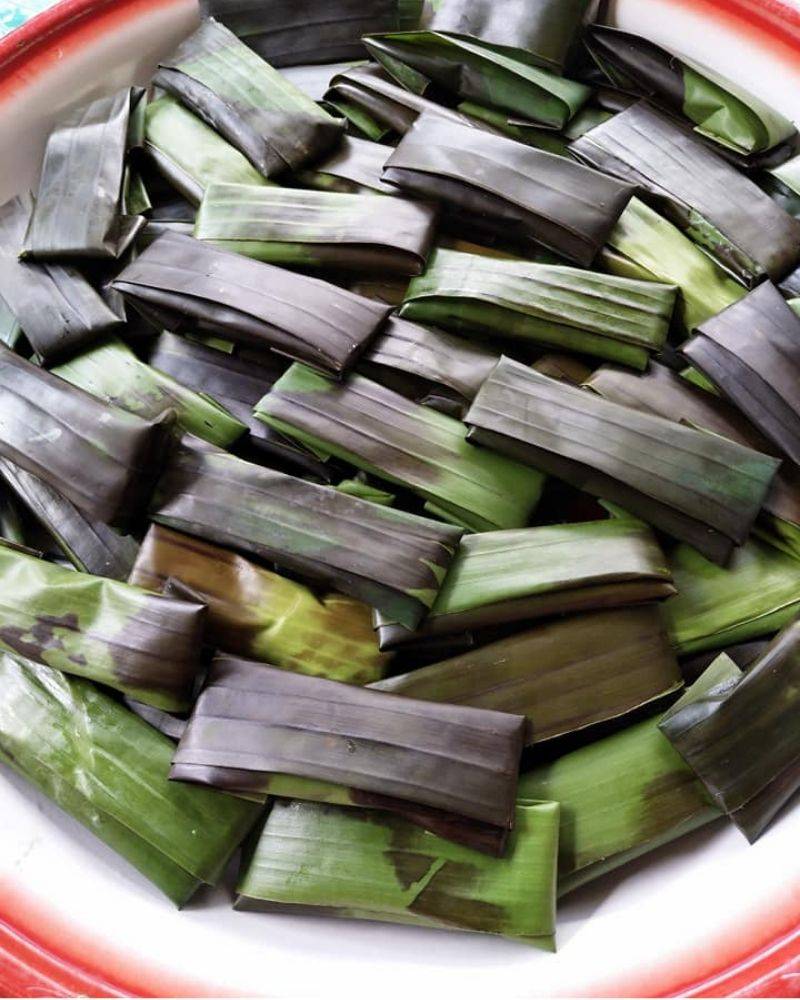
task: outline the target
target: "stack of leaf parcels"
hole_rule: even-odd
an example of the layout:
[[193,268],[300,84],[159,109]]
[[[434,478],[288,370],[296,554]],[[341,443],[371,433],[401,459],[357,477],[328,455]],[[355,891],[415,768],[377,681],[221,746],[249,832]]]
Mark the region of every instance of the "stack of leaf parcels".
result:
[[161,60],[150,88],[129,87],[71,108],[51,129],[37,189],[0,204],[0,773],[9,766],[110,846],[179,906],[203,883],[216,884],[249,834],[235,888],[237,909],[345,917],[495,934],[552,949],[558,897],[706,824],[729,820],[755,841],[800,788],[800,163],[793,124],[712,68],[602,23],[589,0],[203,0],[201,25]]

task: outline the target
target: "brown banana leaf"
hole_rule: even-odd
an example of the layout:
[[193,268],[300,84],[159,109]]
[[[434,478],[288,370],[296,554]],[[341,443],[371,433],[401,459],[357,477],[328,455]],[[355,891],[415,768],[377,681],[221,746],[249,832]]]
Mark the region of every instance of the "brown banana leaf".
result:
[[779,465],[775,459],[725,439],[615,404],[585,391],[545,377],[505,357],[482,387],[465,419],[471,427],[470,439],[505,453],[553,475],[590,494],[612,502],[695,547],[713,561],[725,564],[735,547],[745,542]]
[[572,153],[589,165],[640,186],[641,196],[687,234],[745,286],[752,287],[766,276],[778,282],[800,263],[800,222],[786,213],[757,186],[705,146],[703,142],[669,118],[641,102],[596,127],[572,143]]
[[329,487],[320,486],[248,463],[221,452],[183,447],[177,451],[160,482],[150,517],[157,522],[216,543],[241,549],[303,574],[379,608],[408,627],[415,628],[432,607],[462,533],[461,529],[354,498]]
[[279,353],[338,375],[353,365],[389,312],[387,307],[323,281],[217,249],[190,237],[168,233],[161,236],[118,275],[111,285],[135,303],[154,308],[170,320],[169,329],[180,329],[188,323],[196,330]]
[[160,63],[152,82],[177,98],[237,149],[267,178],[298,169],[332,149],[343,137],[342,123],[328,114],[213,18],[206,18],[194,33],[184,40],[171,55]]
[[686,683],[692,683],[706,671],[723,651],[743,672],[764,653],[770,643],[766,638],[728,646],[722,650],[708,651],[694,655],[680,661],[680,669]]
[[519,715],[426,702],[291,673],[233,657],[217,656],[174,757],[171,778],[194,781],[196,766],[232,770],[225,791],[259,792],[263,774],[282,773],[336,782],[354,788],[392,796],[509,829],[513,826],[517,779],[525,722]]
[[492,226],[506,240],[538,243],[570,260],[588,267],[605,243],[636,188],[561,157],[470,126],[443,121],[436,116],[422,115],[407,133],[384,167],[383,178],[413,196],[434,199]]
[[382,171],[387,158],[391,155],[392,149],[379,143],[346,136],[339,148],[330,156],[296,175],[296,181],[304,187],[321,190],[354,193],[374,191],[384,194],[397,194],[396,189],[382,180]]
[[532,368],[542,374],[554,379],[576,386],[582,385],[592,374],[592,368],[588,365],[573,356],[565,354],[547,353],[532,364]]

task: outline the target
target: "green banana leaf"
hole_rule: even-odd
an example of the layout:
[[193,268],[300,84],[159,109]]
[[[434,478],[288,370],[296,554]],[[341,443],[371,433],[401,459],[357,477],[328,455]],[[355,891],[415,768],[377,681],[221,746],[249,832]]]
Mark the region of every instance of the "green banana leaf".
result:
[[0,295],[0,342],[10,348],[16,350],[23,336],[22,329],[14,313]]
[[567,124],[562,131],[558,132],[543,128],[538,128],[523,122],[517,122],[501,111],[478,104],[472,101],[463,101],[456,106],[458,111],[476,121],[519,142],[536,147],[552,154],[569,157],[569,142],[612,117],[612,112],[593,106],[584,106]]
[[224,794],[167,780],[173,747],[170,741],[93,685],[50,668],[4,654],[0,656],[0,761],[10,766],[130,863],[179,907],[186,903],[201,883],[216,883],[221,877],[229,859],[260,814],[261,807]]
[[432,205],[399,198],[388,199],[376,193],[361,194],[258,187],[214,183],[207,188],[198,213],[194,234],[196,238],[227,250],[270,263],[311,268],[324,268],[368,273],[410,275],[423,273],[435,234],[437,213]]
[[571,267],[488,257],[439,248],[432,256],[425,274],[412,280],[398,315],[406,319],[437,326],[463,335],[505,338],[582,353],[644,370],[650,354],[659,351],[666,341],[676,293],[675,287],[594,273]]
[[297,174],[296,181],[304,187],[325,191],[333,191],[347,193],[366,193],[373,191],[385,194],[397,194],[396,189],[382,180],[383,167],[392,150],[378,142],[346,136],[337,151],[312,167]]
[[303,585],[272,572],[234,552],[155,524],[148,529],[128,581],[143,588],[160,592],[172,578],[187,586],[206,604],[209,641],[217,648],[286,669],[354,684],[365,684],[382,678],[391,656],[379,652],[368,606],[334,592],[319,596]]
[[368,812],[300,802],[274,803],[252,853],[244,862],[237,887],[236,909],[299,912],[492,933],[520,939],[551,951],[555,944],[555,886],[558,844],[559,807],[556,802],[519,803],[506,857],[491,858],[418,829],[406,821],[381,812]]
[[543,478],[531,470],[485,450],[479,451],[466,444],[466,430],[461,422],[410,401],[382,385],[355,374],[338,383],[300,365],[293,365],[255,407],[255,415],[279,432],[295,438],[313,450],[338,457],[363,470],[412,489],[426,500],[426,510],[469,529],[483,531],[526,526],[531,517],[542,492]]
[[334,487],[339,491],[351,496],[384,506],[393,506],[396,500],[396,495],[378,487],[369,482],[360,472],[355,477],[342,480]]

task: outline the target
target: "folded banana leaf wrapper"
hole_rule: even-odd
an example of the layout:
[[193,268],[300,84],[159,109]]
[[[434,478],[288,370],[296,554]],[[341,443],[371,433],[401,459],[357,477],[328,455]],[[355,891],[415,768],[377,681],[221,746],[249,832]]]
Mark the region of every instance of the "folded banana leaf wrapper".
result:
[[710,68],[664,48],[645,38],[604,25],[594,24],[587,29],[584,40],[592,56],[614,86],[637,93],[664,108],[689,120],[698,134],[734,154],[745,163],[751,158],[766,153],[796,136],[796,130],[792,122],[747,91]]
[[583,266],[591,265],[636,189],[573,161],[473,127],[444,121],[436,116],[421,115],[386,162],[382,177],[412,196],[436,200],[491,227],[506,240],[533,241]]
[[0,342],[4,344],[8,347],[15,350],[20,346],[23,336],[22,329],[14,312],[10,308],[1,295],[0,298]]
[[435,233],[437,213],[432,205],[399,198],[388,199],[377,193],[343,193],[331,191],[306,191],[287,188],[213,184],[206,191],[198,213],[194,234],[197,239],[267,263],[390,275],[418,275],[424,271]]
[[718,650],[706,651],[681,659],[680,668],[687,684],[699,678],[723,652],[743,671],[758,659],[769,645],[770,640],[763,638],[749,642],[739,643],[725,647],[722,651]]
[[682,353],[775,445],[796,464],[800,462],[800,319],[786,303],[778,289],[769,282],[764,282],[744,298],[698,327],[695,337],[682,347]]
[[714,565],[689,546],[679,545],[670,555],[670,565],[679,593],[664,605],[666,622],[675,648],[681,656],[715,649],[723,649],[734,644],[772,635],[800,615],[800,561],[759,538],[752,537],[747,543],[736,551],[728,567],[724,569]]
[[179,907],[186,903],[202,883],[215,884],[221,877],[229,859],[261,813],[260,806],[224,794],[167,780],[174,745],[114,699],[90,683],[28,660],[1,654],[0,659],[0,761],[14,769],[133,866]]
[[656,353],[665,345],[676,296],[675,286],[601,274],[572,267],[490,257],[439,248],[432,256],[425,274],[412,280],[399,313],[400,317],[474,337],[501,338],[585,354],[644,370],[651,353]]
[[77,269],[61,264],[18,260],[34,203],[28,194],[10,200],[0,207],[0,294],[36,353],[47,363],[63,358],[122,326],[122,320],[118,317]]
[[332,155],[317,163],[312,167],[297,174],[295,179],[302,187],[316,190],[349,193],[362,193],[377,192],[383,194],[397,194],[397,189],[382,180],[383,168],[392,151],[391,147],[351,136],[346,136],[339,147]]
[[102,402],[93,396],[18,356],[4,346],[0,346],[0,409],[4,416],[0,430],[0,455],[46,482],[92,519],[119,526],[130,522],[148,501],[171,439],[172,413],[166,413],[156,420],[148,421]]
[[55,260],[91,258],[118,258],[126,251],[145,223],[143,216],[127,213],[123,191],[126,156],[136,105],[145,98],[140,88],[126,88],[109,97],[104,97],[83,105],[60,120],[48,137],[36,199],[22,250],[23,256],[41,260]]
[[[704,784],[716,805],[728,815],[752,844],[761,835],[775,816],[800,787],[800,728],[797,724],[798,702],[800,698],[800,625],[795,621],[783,629],[744,674],[722,683],[707,692],[702,700],[679,710],[673,710],[660,724],[661,730]],[[724,653],[719,659],[729,660]]]
[[330,487],[320,486],[227,455],[184,447],[177,451],[159,484],[151,514],[154,521],[201,538],[248,552],[315,580],[376,607],[413,630],[432,608],[462,534],[462,529],[348,496]]
[[602,171],[639,186],[642,197],[677,226],[748,289],[767,277],[778,282],[800,263],[800,222],[786,213],[768,195],[679,124],[642,102],[608,120],[572,143],[571,150],[579,159]]
[[280,432],[295,438],[315,452],[336,456],[365,471],[409,488],[426,499],[426,510],[471,530],[482,531],[526,526],[542,493],[543,477],[531,469],[486,450],[475,449],[466,442],[466,429],[462,422],[408,400],[380,384],[355,373],[338,383],[302,366],[294,365],[282,376],[256,406],[255,415]]
[[338,375],[352,366],[387,316],[389,307],[317,279],[234,254],[187,236],[165,233],[122,271],[111,285],[134,303],[161,313],[169,330],[190,327],[248,345],[271,350]]
[[207,605],[208,638],[213,645],[228,652],[269,663],[277,667],[354,684],[365,684],[382,678],[391,656],[380,653],[372,626],[370,608],[346,596],[332,592],[319,596],[301,584],[272,572],[237,553],[158,525],[150,526],[128,581],[149,590],[162,591],[169,580],[176,580],[190,588]]
[[331,150],[342,139],[343,123],[329,115],[227,29],[212,18],[206,18],[194,33],[184,40],[171,55],[160,63],[152,82],[175,97],[242,153],[265,178],[296,170]]
[[171,774],[174,779],[214,783],[227,791],[264,792],[261,775],[275,773],[340,783],[348,787],[395,797],[508,829],[514,824],[514,806],[525,719],[519,715],[413,699],[281,670],[258,663],[219,654],[213,661],[206,686],[197,701],[174,758]]
[[275,802],[253,850],[241,869],[236,909],[315,914],[499,934],[553,950],[555,927],[555,889],[558,847],[559,807],[556,802],[518,803],[507,856],[494,859],[420,830],[404,820],[385,813],[298,802]]
[[590,494],[612,502],[680,540],[688,542],[713,561],[725,565],[735,547],[745,543],[779,465],[778,460],[728,440],[614,403],[581,389],[552,380],[508,358],[503,358],[477,395],[465,419],[471,427],[468,438],[557,477]]
[[136,559],[139,546],[132,536],[122,534],[102,522],[89,518],[69,500],[44,481],[5,459],[0,458],[0,476],[12,493],[50,535],[61,553],[75,568],[83,572],[119,580],[126,580]]
[[269,183],[241,152],[202,120],[169,95],[149,103],[146,109],[145,128],[145,149],[150,159],[172,186],[194,205],[200,205],[206,187],[215,182],[267,186]]
[[[563,895],[718,818],[721,814],[702,784],[658,728],[662,717],[657,715],[521,774],[518,793],[521,798],[552,796],[560,805],[558,895]],[[683,694],[672,710],[685,706],[687,711],[727,674],[727,665],[717,663]]]
[[649,528],[637,520],[620,518],[599,521],[465,535],[429,616],[416,631],[410,631],[378,614],[376,624],[381,647],[387,649],[420,643],[456,633],[505,625],[526,623],[532,619],[661,600],[676,594],[669,565]]

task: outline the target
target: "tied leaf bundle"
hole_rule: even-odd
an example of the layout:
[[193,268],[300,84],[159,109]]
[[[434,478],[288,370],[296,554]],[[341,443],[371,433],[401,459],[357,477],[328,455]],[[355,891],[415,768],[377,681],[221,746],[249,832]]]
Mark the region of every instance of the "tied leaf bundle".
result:
[[626,510],[695,547],[711,559],[724,565],[735,546],[745,543],[779,464],[776,460],[739,444],[613,403],[542,375],[504,357],[480,390],[465,420],[471,427],[469,438],[556,476],[589,493],[622,506]]
[[19,773],[125,859],[179,907],[186,903],[201,884],[218,882],[230,858],[261,812],[260,806],[210,790],[168,781],[172,744],[133,713],[93,685],[44,666],[4,654],[0,656],[0,759]]
[[208,610],[208,635],[213,646],[244,657],[260,660],[281,668],[355,684],[366,684],[381,678],[390,657],[379,652],[368,606],[336,592],[318,596],[301,584],[267,570],[236,553],[154,524],[147,533],[128,582],[153,591],[162,591],[170,580],[178,580],[204,601]]
[[276,802],[240,875],[236,909],[300,912],[499,934],[553,949],[555,926],[555,884],[558,844],[559,804],[552,802],[518,804],[507,856],[497,860],[417,829],[406,821],[381,812],[367,813],[333,806]]
[[165,233],[122,271],[111,286],[148,311],[155,310],[170,329],[180,329],[188,323],[200,331],[227,337],[235,342],[268,349],[338,375],[353,365],[388,313],[388,307],[322,281],[218,249],[187,236]]
[[341,140],[341,124],[321,109],[309,98],[213,18],[208,18],[160,64],[153,82],[177,98],[244,155],[265,178],[296,170],[327,152]]
[[436,213],[432,206],[399,198],[387,199],[378,194],[352,194],[329,191],[307,191],[214,183],[206,190],[197,218],[194,235],[197,239],[265,262],[309,268],[329,268],[367,273],[413,275],[422,273],[434,236]]
[[530,239],[574,262],[590,266],[634,192],[633,187],[561,157],[470,126],[443,121],[436,116],[421,115],[386,162],[382,177],[414,196],[435,199],[502,235],[504,239],[524,243]]
[[300,441],[316,453],[337,456],[363,470],[412,489],[427,501],[426,510],[471,530],[486,531],[527,525],[541,494],[543,479],[538,473],[496,454],[472,448],[466,441],[466,430],[460,421],[410,401],[382,385],[355,374],[339,384],[297,364],[288,370],[256,406],[256,416],[277,430]]
[[183,447],[175,455],[160,483],[151,515],[155,521],[214,542],[242,549],[326,584],[378,608],[410,628],[417,626],[433,605],[462,533],[461,529],[366,501],[225,455]]
[[666,340],[677,289],[673,286],[594,273],[575,268],[510,259],[501,259],[449,250],[436,250],[424,275],[413,279],[399,313],[401,317],[469,335],[507,339],[573,351],[642,369],[646,368],[650,354],[660,351]]
[[317,190],[350,193],[367,193],[373,191],[384,194],[395,194],[397,190],[382,180],[383,167],[391,152],[391,148],[351,136],[346,136],[337,151],[312,167],[299,173],[297,179],[303,186]]

